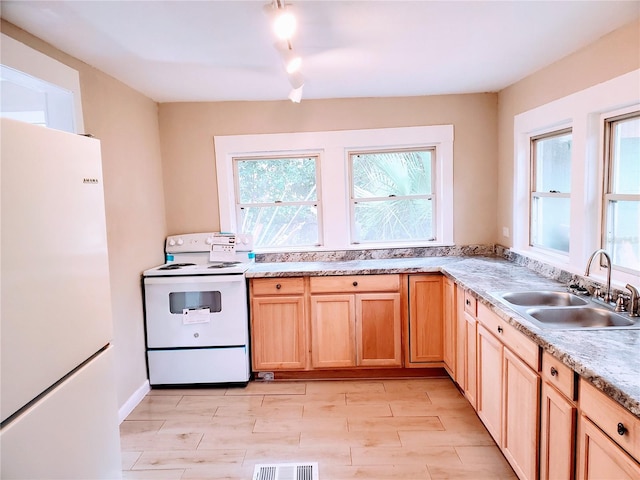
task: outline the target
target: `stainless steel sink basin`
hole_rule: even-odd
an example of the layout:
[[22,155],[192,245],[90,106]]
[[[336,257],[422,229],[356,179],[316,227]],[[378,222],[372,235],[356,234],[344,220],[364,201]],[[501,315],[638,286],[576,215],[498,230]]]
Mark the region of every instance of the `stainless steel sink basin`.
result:
[[635,322],[631,318],[623,316],[602,308],[597,308],[586,306],[582,307],[533,308],[525,310],[527,314],[543,324],[548,328],[561,329],[603,328],[618,327],[627,327],[634,326]]
[[592,301],[588,298],[561,291],[533,290],[532,291],[510,292],[495,292],[491,294],[504,305],[515,311],[532,323],[543,329],[568,330],[597,329],[640,329],[640,319],[630,317],[626,314],[620,314]]
[[509,303],[520,306],[570,306],[587,305],[588,301],[576,295],[567,292],[547,291],[529,291],[525,292],[511,292],[502,294],[502,299]]

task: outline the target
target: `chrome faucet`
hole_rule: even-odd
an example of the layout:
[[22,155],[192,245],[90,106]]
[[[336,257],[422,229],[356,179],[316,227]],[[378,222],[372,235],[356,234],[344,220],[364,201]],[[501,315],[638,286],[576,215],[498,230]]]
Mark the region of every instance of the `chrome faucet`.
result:
[[629,306],[628,310],[631,317],[636,317],[640,316],[640,312],[638,310],[639,293],[637,289],[633,286],[631,284],[627,284],[625,288],[631,292],[631,298],[629,302]]
[[599,254],[603,255],[607,261],[607,280],[606,291],[603,296],[603,300],[607,303],[612,301],[611,288],[611,276],[612,264],[611,259],[609,255],[606,251],[602,249],[598,249],[592,253],[588,260],[584,276],[589,276],[590,268],[592,262],[595,257]]

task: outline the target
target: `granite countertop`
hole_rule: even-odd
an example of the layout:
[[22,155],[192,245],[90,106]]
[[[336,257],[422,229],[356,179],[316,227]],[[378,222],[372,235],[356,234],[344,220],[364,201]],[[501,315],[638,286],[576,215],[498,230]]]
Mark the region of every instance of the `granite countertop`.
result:
[[441,273],[451,278],[460,286],[472,292],[484,304],[543,348],[638,417],[640,417],[640,329],[614,330],[578,330],[562,331],[540,328],[497,301],[489,292],[545,289],[564,290],[566,286],[524,267],[500,258],[490,257],[426,257],[422,258],[409,258],[316,262],[296,262],[256,263],[245,273],[248,278],[409,273]]

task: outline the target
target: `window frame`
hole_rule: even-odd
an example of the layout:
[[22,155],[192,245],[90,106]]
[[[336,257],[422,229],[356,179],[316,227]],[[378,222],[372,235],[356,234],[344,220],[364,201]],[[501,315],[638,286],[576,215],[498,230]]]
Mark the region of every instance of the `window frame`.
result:
[[359,155],[410,152],[420,152],[429,151],[431,155],[430,161],[431,167],[431,183],[430,187],[431,193],[417,195],[392,196],[396,200],[425,199],[432,201],[432,239],[420,239],[405,241],[394,241],[393,244],[402,245],[408,242],[424,241],[428,242],[433,241],[438,238],[437,231],[439,213],[437,207],[436,187],[437,167],[436,168],[437,148],[434,146],[418,148],[387,149],[365,150],[353,150],[348,152],[349,184],[350,237],[350,243],[353,245],[366,245],[375,244],[380,242],[357,240],[356,235],[355,207],[358,202],[378,202],[388,201],[390,197],[355,197],[354,180],[353,157]]
[[[631,118],[636,118],[640,119],[640,105],[635,105],[630,107],[615,111],[608,112],[600,117],[603,131],[602,135],[604,147],[603,152],[602,193],[600,223],[600,231],[601,235],[600,242],[601,248],[605,249],[608,247],[607,243],[608,215],[610,202],[615,201],[629,201],[640,202],[640,194],[629,194],[611,193],[613,184],[613,177],[612,173],[614,156],[613,157],[614,142],[611,140],[613,132],[613,124],[620,121]],[[628,273],[637,277],[640,273],[640,268],[636,270],[616,264],[614,268],[623,272]],[[613,263],[614,257],[612,253],[611,258]]]
[[[640,109],[640,68],[620,76],[514,116],[514,170],[512,232],[513,236],[512,250],[524,256],[579,275],[584,275],[586,263],[591,253],[601,247],[604,229],[603,218],[604,158],[605,153],[604,138],[604,119],[612,116],[624,109]],[[553,252],[529,246],[529,229],[530,141],[531,137],[563,128],[572,127],[570,233],[571,243],[568,257]],[[611,271],[612,282],[616,288],[623,288],[626,283],[637,283],[637,276],[615,267]],[[605,281],[607,270],[593,265],[590,276],[599,281]]]
[[[303,205],[308,206],[315,206],[317,209],[317,219],[318,231],[317,233],[318,243],[314,245],[301,245],[297,247],[286,247],[289,248],[305,248],[322,245],[323,241],[322,236],[322,191],[320,167],[320,154],[307,154],[285,155],[257,155],[232,157],[233,168],[235,209],[235,217],[236,225],[241,225],[242,209],[246,207],[277,207]],[[238,162],[242,161],[275,160],[284,158],[290,159],[301,158],[310,158],[315,160],[315,180],[316,198],[312,201],[291,202],[287,201],[274,201],[274,203],[266,203],[244,204],[240,202],[240,179],[238,174]]]
[[534,243],[534,206],[536,198],[564,198],[571,199],[571,192],[565,193],[551,191],[547,192],[537,190],[537,155],[536,142],[551,138],[563,136],[569,134],[573,134],[571,127],[555,129],[550,131],[530,137],[530,171],[529,176],[530,190],[529,207],[528,211],[529,215],[529,246],[535,249],[552,252],[555,255],[566,257],[570,253],[540,244]]
[[[220,229],[226,231],[236,231],[237,221],[235,210],[235,184],[232,161],[234,157],[318,155],[320,160],[319,166],[322,188],[322,245],[316,247],[263,249],[270,251],[323,251],[410,247],[415,246],[453,246],[453,147],[454,133],[453,124],[428,126],[349,130],[214,136],[215,162],[217,180],[220,221]],[[438,203],[439,214],[436,229],[440,236],[434,241],[351,244],[349,201],[348,152],[368,150],[426,148],[436,147],[436,196],[440,199]]]
[[0,48],[3,65],[23,74],[33,77],[39,81],[45,82],[72,93],[73,105],[72,131],[76,133],[85,133],[79,72],[71,67],[28,46],[3,33],[0,33]]

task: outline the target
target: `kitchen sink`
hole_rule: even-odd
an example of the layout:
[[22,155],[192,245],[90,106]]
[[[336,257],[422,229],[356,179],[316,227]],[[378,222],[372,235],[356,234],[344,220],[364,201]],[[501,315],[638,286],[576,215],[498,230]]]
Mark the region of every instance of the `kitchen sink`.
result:
[[639,318],[633,318],[624,313],[617,313],[587,298],[578,296],[567,292],[539,290],[511,292],[495,292],[490,294],[504,305],[518,313],[532,323],[543,329],[566,330],[599,329],[640,329],[640,322]]
[[562,329],[566,329],[598,328],[621,327],[630,327],[636,324],[630,317],[625,317],[614,312],[601,308],[597,308],[586,306],[584,307],[532,308],[525,310],[527,314],[546,326],[547,328]]
[[523,306],[567,306],[588,305],[588,301],[576,295],[567,292],[547,291],[528,291],[526,292],[514,292],[506,293],[501,296],[503,300],[514,305]]

